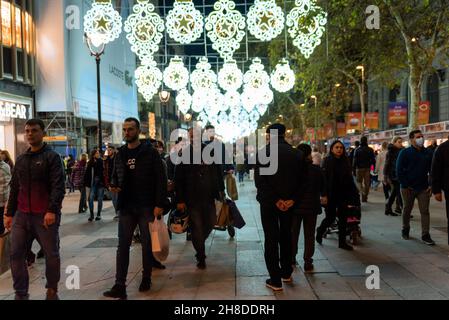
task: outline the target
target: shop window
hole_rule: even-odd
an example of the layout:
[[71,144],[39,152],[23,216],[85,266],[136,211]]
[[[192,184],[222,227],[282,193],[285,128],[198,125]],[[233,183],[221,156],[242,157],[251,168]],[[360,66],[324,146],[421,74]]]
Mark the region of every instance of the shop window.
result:
[[12,49],[7,47],[4,47],[3,50],[3,72],[6,74],[12,75]]
[[15,43],[17,48],[20,49],[21,49],[23,45],[22,36],[22,25],[21,14],[21,10],[20,8],[16,6],[15,9]]
[[2,0],[1,3],[2,26],[2,42],[3,46],[6,46],[11,47],[12,45],[12,38],[11,17],[11,6],[9,2],[9,1]]
[[24,56],[23,52],[19,51],[17,53],[17,68],[18,76],[22,78],[23,80],[24,74]]

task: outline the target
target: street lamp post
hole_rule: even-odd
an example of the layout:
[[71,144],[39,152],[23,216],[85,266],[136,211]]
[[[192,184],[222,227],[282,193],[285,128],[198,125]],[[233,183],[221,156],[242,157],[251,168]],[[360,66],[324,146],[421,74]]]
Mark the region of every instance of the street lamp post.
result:
[[159,96],[161,104],[162,121],[163,129],[162,131],[163,135],[162,139],[166,141],[167,141],[167,135],[168,137],[167,130],[167,114],[166,109],[171,96],[170,92],[163,90],[159,92]]
[[96,50],[95,50],[91,40],[85,32],[84,37],[86,42],[91,55],[91,56],[95,57],[96,62],[97,84],[97,101],[98,119],[97,123],[98,145],[98,149],[101,153],[103,147],[102,136],[102,129],[101,106],[101,92],[100,75],[100,71],[101,57],[105,51],[105,45],[103,44]]
[[364,135],[365,131],[365,67],[362,65],[356,67],[357,70],[361,70],[362,76],[362,80],[361,99],[361,123],[362,135]]
[[[333,108],[334,116],[334,138],[337,139],[338,137],[337,117],[337,109],[336,104],[335,102]],[[337,92],[338,88],[342,85],[339,83],[338,83],[334,85],[335,90],[335,94],[336,100],[337,100]]]
[[318,123],[317,118],[318,114],[317,105],[317,96],[313,95],[312,94],[311,99],[314,99],[315,105],[315,115],[314,134],[314,138],[316,145],[317,143],[317,131]]

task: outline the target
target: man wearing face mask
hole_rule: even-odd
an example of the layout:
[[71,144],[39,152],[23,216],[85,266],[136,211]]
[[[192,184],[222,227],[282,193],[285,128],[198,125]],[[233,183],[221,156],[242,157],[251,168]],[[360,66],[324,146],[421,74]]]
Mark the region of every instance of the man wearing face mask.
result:
[[402,196],[404,205],[403,212],[403,223],[402,236],[404,240],[409,240],[410,222],[410,216],[414,205],[415,199],[417,199],[421,216],[422,236],[422,241],[430,246],[436,244],[432,239],[429,232],[430,226],[430,219],[429,206],[431,195],[431,188],[429,184],[429,175],[431,168],[432,156],[432,152],[424,147],[424,136],[420,130],[412,130],[409,135],[411,146],[401,151],[397,159],[396,168],[397,176],[400,183]]

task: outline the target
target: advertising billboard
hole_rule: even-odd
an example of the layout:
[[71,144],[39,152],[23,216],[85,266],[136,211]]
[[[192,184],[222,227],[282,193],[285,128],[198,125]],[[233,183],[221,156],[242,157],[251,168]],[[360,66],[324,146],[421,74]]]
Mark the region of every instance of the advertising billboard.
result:
[[408,122],[408,104],[405,102],[390,102],[388,108],[388,120],[389,126],[393,127],[398,126],[407,126]]

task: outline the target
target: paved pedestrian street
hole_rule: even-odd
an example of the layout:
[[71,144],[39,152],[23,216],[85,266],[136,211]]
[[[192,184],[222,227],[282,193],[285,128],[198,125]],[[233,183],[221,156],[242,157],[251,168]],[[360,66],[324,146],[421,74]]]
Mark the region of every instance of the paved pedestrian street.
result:
[[[293,273],[294,282],[290,285],[284,285],[284,292],[274,293],[264,285],[267,275],[263,254],[263,232],[259,216],[259,206],[255,199],[256,192],[253,182],[248,181],[240,189],[240,199],[237,203],[247,223],[243,230],[238,230],[235,239],[230,239],[227,232],[213,231],[207,242],[207,269],[203,271],[197,269],[192,244],[186,241],[186,234],[173,236],[166,270],[155,270],[153,274],[153,286],[150,292],[139,294],[138,289],[141,278],[141,252],[139,244],[133,244],[128,279],[128,299],[200,299],[231,300],[254,299],[260,300],[289,299],[307,300],[324,299],[449,299],[449,265],[446,220],[442,204],[431,202],[431,235],[438,245],[431,247],[420,242],[420,218],[416,206],[412,221],[411,240],[407,241],[401,239],[401,217],[384,216],[381,192],[373,192],[368,203],[363,205],[362,227],[363,239],[352,253],[337,248],[337,235],[331,235],[316,247],[314,273],[305,274],[302,269],[302,251],[298,256],[299,265]],[[117,227],[110,201],[106,202],[102,221],[89,223],[87,214],[76,214],[78,193],[71,193],[64,201],[63,216],[61,228],[61,244],[62,264],[60,290],[60,299],[103,300],[102,293],[114,284]],[[30,299],[45,299],[44,261],[40,259],[30,269]],[[366,267],[374,264],[380,268],[380,290],[367,290],[365,283],[367,276]],[[80,270],[80,290],[70,290],[66,289],[66,267],[75,264]],[[0,276],[0,299],[14,299],[10,271]],[[36,243],[33,251],[38,250]]]

